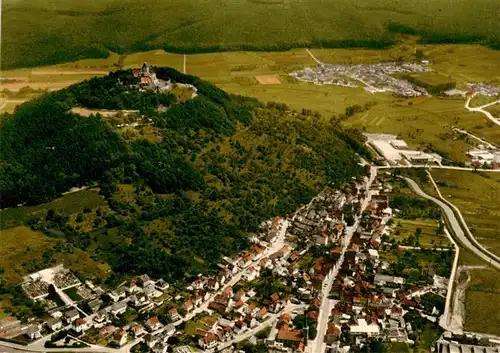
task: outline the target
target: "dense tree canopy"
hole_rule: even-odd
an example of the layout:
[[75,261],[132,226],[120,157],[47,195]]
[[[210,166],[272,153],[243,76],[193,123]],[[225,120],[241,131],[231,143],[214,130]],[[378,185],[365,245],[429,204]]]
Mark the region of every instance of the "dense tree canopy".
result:
[[[285,105],[272,103],[266,106],[253,99],[231,95],[196,77],[184,75],[170,68],[155,68],[158,78],[196,86],[199,95],[186,102],[178,102],[172,94],[139,90],[130,71],[122,71],[83,82],[24,104],[11,115],[2,117],[0,160],[0,188],[2,207],[11,207],[21,203],[35,204],[49,201],[74,186],[98,184],[107,206],[98,210],[80,210],[72,224],[68,218],[55,214],[39,215],[28,222],[30,226],[52,237],[63,237],[73,246],[91,252],[93,257],[109,263],[115,271],[123,273],[148,273],[153,276],[178,279],[201,272],[213,271],[223,255],[229,255],[248,245],[247,233],[257,231],[261,222],[277,215],[290,213],[309,200],[326,185],[339,187],[353,176],[363,173],[356,153],[369,157],[356,131],[344,131],[333,121],[289,110]],[[73,107],[138,110],[159,137],[156,142],[143,138],[125,141],[119,128],[115,128],[100,114],[84,117],[70,112]],[[79,227],[91,214],[93,218],[90,227]],[[166,111],[156,110],[159,104],[168,107]]]

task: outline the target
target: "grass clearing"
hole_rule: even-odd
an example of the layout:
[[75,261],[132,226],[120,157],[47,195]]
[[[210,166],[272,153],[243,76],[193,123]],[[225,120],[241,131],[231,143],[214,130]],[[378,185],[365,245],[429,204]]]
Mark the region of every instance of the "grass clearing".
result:
[[419,243],[421,248],[446,247],[451,244],[445,234],[437,235],[436,232],[438,222],[434,220],[411,220],[399,219],[396,221],[398,225],[395,230],[396,234],[395,239],[398,241],[404,241],[410,236],[415,237],[418,228],[421,232]]
[[28,220],[31,216],[42,215],[49,210],[53,210],[67,216],[69,216],[80,211],[85,208],[95,208],[105,205],[105,200],[99,193],[98,188],[92,188],[90,189],[82,190],[77,192],[69,193],[49,203],[37,205],[38,206],[24,206],[6,209],[0,211],[0,229],[14,227],[22,224]]
[[[50,238],[25,226],[1,230],[0,235],[0,247],[2,255],[0,258],[0,265],[4,272],[1,276],[7,283],[20,283],[23,275],[28,274],[27,270],[31,264],[35,263],[40,257],[43,252],[54,246],[54,244],[60,242],[60,240]],[[25,245],[20,248],[19,244]]]
[[449,170],[432,170],[432,174],[441,191],[442,195],[460,209],[465,220],[477,240],[495,254],[500,254],[500,230],[499,226],[500,212],[500,175],[493,173],[488,174],[479,172],[469,172]]

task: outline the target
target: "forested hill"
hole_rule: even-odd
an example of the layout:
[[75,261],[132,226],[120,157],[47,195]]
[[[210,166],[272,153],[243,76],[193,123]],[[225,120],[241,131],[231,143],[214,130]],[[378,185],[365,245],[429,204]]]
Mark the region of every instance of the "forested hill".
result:
[[[2,117],[0,135],[0,188],[2,207],[12,207],[20,203],[37,204],[52,200],[71,187],[98,184],[107,205],[97,210],[83,210],[72,217],[51,212],[37,215],[27,221],[30,226],[50,236],[63,238],[73,246],[92,253],[92,257],[111,265],[117,273],[142,273],[174,279],[198,272],[209,272],[224,254],[230,254],[248,245],[247,234],[257,230],[260,223],[278,214],[287,214],[307,202],[326,185],[339,186],[363,172],[355,152],[366,154],[357,132],[342,130],[335,121],[313,116],[307,111],[295,112],[280,104],[263,104],[253,99],[230,95],[208,83],[168,68],[156,68],[157,77],[196,86],[198,96],[182,102],[172,93],[142,92],[131,87],[139,81],[128,71],[121,71],[80,83],[21,105],[14,114]],[[142,126],[122,130],[112,119],[98,114],[86,117],[70,112],[73,107],[139,110]],[[50,252],[38,266],[45,266],[52,261]],[[78,223],[87,218],[82,213],[93,215],[93,223]]]

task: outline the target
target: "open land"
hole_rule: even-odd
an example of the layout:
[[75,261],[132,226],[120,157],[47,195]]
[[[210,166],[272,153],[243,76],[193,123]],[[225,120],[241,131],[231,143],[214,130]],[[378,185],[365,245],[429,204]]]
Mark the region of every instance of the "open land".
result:
[[[360,128],[368,132],[384,132],[399,135],[406,139],[411,148],[432,146],[442,155],[456,161],[466,161],[465,153],[476,145],[477,141],[458,138],[450,126],[457,126],[491,142],[500,143],[500,130],[491,127],[491,123],[482,113],[466,111],[462,97],[418,97],[410,99],[395,98],[389,93],[371,94],[360,87],[354,88],[349,87],[318,85],[299,81],[288,75],[292,72],[307,67],[313,67],[317,64],[304,49],[294,49],[286,52],[225,52],[187,55],[187,72],[207,80],[229,92],[258,98],[263,101],[275,101],[282,102],[297,110],[304,108],[312,109],[327,117],[344,113],[346,108],[357,104],[363,106],[370,103],[370,108],[351,117],[343,123],[347,126]],[[500,82],[500,52],[475,45],[419,45],[430,62],[429,68],[435,71],[425,78],[431,81],[453,79],[459,89],[466,89],[469,82]],[[119,66],[125,68],[139,67],[145,60],[153,65],[169,66],[179,70],[183,70],[183,56],[158,50],[119,56],[115,54],[105,59],[92,59],[40,68],[3,71],[2,77],[25,78],[14,84],[19,88],[28,85],[33,88],[72,83],[73,77],[69,73],[74,72],[77,78],[83,72],[103,72],[114,70]],[[376,63],[382,61],[413,60],[415,44],[414,40],[409,39],[392,48],[381,50],[355,49],[316,49],[311,52],[321,62],[350,64],[361,63]],[[282,84],[262,85],[255,77],[272,77],[276,77]],[[13,110],[13,104],[9,103],[3,109]],[[79,78],[90,78],[90,74]]]

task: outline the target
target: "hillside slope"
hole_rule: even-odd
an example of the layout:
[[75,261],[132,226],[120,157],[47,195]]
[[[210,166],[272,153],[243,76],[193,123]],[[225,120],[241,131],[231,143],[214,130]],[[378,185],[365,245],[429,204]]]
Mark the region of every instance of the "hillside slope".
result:
[[165,1],[157,0],[143,1],[127,0],[35,1],[7,0],[2,3],[2,69],[36,66],[93,57],[102,57],[107,55],[108,50],[113,52],[136,51],[163,48],[169,51],[192,52],[234,50],[281,50],[293,47],[315,46],[338,47],[384,47],[394,42],[395,33],[418,34],[427,42],[481,42],[496,48],[500,48],[500,3],[495,0],[424,0],[420,1],[404,0],[395,1],[379,0],[329,0],[325,1],[255,0],[230,1],[214,0],[195,1],[175,0]]
[[[289,213],[308,201],[326,185],[337,187],[363,172],[354,151],[367,155],[357,133],[343,130],[334,122],[288,110],[284,105],[273,103],[266,106],[253,99],[229,95],[208,83],[168,68],[155,68],[158,78],[196,87],[198,96],[181,103],[171,92],[160,93],[146,92],[134,88],[138,81],[130,71],[122,71],[81,83],[24,104],[12,116],[3,116],[0,132],[0,188],[2,207],[11,207],[20,203],[37,204],[55,199],[71,187],[93,184],[99,187],[103,201],[92,196],[90,205],[19,207],[2,211],[2,224],[7,227],[25,224],[49,237],[64,240],[64,247],[59,240],[53,249],[46,249],[37,261],[30,260],[21,272],[51,264],[71,247],[90,253],[93,260],[109,265],[118,274],[138,274],[146,272],[153,276],[177,280],[201,272],[211,272],[223,255],[228,255],[248,246],[248,233],[257,231],[260,223],[277,215]],[[98,114],[85,117],[71,112],[74,107],[100,109],[134,109],[140,112],[128,116],[122,112],[114,117]]]

